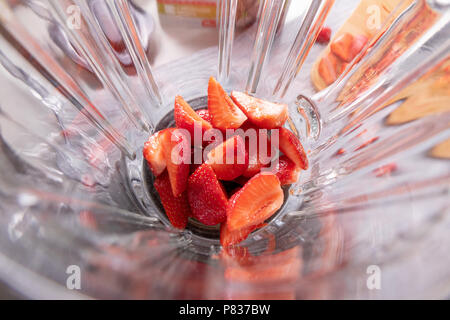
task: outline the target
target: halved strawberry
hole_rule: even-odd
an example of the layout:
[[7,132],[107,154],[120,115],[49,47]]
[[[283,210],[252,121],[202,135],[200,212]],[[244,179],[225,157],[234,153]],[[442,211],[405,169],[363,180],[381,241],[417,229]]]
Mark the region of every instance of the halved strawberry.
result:
[[176,197],[181,195],[186,190],[190,167],[191,148],[189,140],[183,132],[182,130],[175,128],[170,128],[165,130],[164,131],[164,135],[160,138],[162,139],[163,151],[172,188],[173,195]]
[[281,152],[282,152],[291,160],[296,164],[296,166],[306,171],[309,166],[307,156],[299,139],[289,130],[285,128],[279,128],[279,147]]
[[206,162],[212,167],[218,179],[223,180],[230,181],[238,177],[244,173],[248,166],[248,155],[245,148],[244,140],[239,136],[234,136],[216,147],[208,153]]
[[287,156],[283,155],[276,161],[276,165],[273,169],[273,173],[278,177],[282,186],[292,184],[298,181],[299,175],[301,170],[294,162],[290,160]]
[[265,225],[264,223],[258,225],[252,226],[245,228],[239,229],[235,231],[231,231],[229,230],[226,222],[221,224],[220,233],[220,239],[221,245],[225,248],[238,244],[243,241],[254,231],[260,228]]
[[157,191],[159,195],[166,214],[170,221],[172,225],[176,228],[181,229],[185,229],[188,221],[188,217],[192,214],[191,213],[186,192],[183,192],[180,196],[176,197],[173,195],[172,190],[170,179],[166,170],[164,173],[157,177],[154,182],[154,186]]
[[318,68],[318,72],[321,77],[327,85],[329,85],[333,83],[337,78],[339,74],[338,75],[337,69],[338,71],[338,63],[339,63],[335,55],[331,52],[329,52],[329,53],[322,57],[319,63]]
[[227,197],[224,188],[218,180],[214,171],[209,164],[203,164],[189,177],[187,190],[189,203],[191,208],[192,216],[205,225],[215,225],[224,222],[226,218]]
[[253,97],[245,93],[233,91],[230,96],[236,104],[244,113],[252,123],[261,128],[272,129],[283,126],[288,117],[288,106],[285,104],[274,103]]
[[166,162],[164,156],[161,138],[164,133],[164,130],[152,135],[144,145],[143,151],[143,155],[147,162],[152,172],[155,176],[159,176],[166,168]]
[[212,118],[211,122],[214,127],[218,129],[224,130],[229,129],[236,129],[240,127],[247,119],[245,115],[235,104],[215,78],[211,77],[209,81],[208,90],[208,110]]
[[207,121],[201,118],[190,106],[181,96],[176,96],[175,100],[174,113],[175,120],[177,128],[185,129],[189,131],[191,135],[191,139],[193,140],[194,134],[194,127],[196,123],[202,129],[202,133],[207,130],[212,129],[212,125]]
[[352,53],[352,49],[354,38],[350,33],[343,33],[343,34],[339,36],[332,42],[330,46],[331,52],[333,52],[337,57],[346,62],[351,62],[355,56],[353,52]]
[[212,118],[208,110],[209,109],[199,109],[201,110],[197,110],[196,113],[204,120],[210,123],[212,122]]
[[284,195],[280,185],[279,179],[272,173],[263,172],[250,179],[247,184],[229,200],[227,208],[227,229],[232,232],[240,230],[261,224],[275,213],[282,205],[284,201]]

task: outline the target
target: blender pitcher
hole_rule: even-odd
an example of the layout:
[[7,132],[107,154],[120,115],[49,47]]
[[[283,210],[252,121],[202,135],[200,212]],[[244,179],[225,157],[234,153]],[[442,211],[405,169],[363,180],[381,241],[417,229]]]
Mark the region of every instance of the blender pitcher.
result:
[[[450,2],[442,0],[401,1],[335,83],[314,95],[305,69],[311,67],[318,52],[313,46],[324,20],[338,26],[344,14],[354,8],[358,1],[311,1],[303,18],[279,28],[288,0],[261,0],[257,25],[235,36],[236,1],[218,1],[220,30],[217,48],[206,49],[191,56],[153,69],[146,53],[153,26],[143,10],[132,1],[60,0],[9,0],[0,3],[0,76],[4,98],[0,103],[0,209],[0,279],[27,298],[197,299],[252,299],[444,297],[449,294],[450,260],[445,248],[448,244],[450,167],[449,163],[450,109],[439,109],[405,121],[393,121],[406,99],[399,94],[414,84],[430,78],[438,70],[447,70],[450,51]],[[289,126],[299,137],[308,152],[310,168],[301,174],[298,182],[284,189],[283,207],[261,227],[235,248],[236,255],[223,255],[218,226],[207,227],[192,219],[184,232],[171,227],[153,185],[153,178],[141,151],[150,134],[173,125],[173,101],[176,94],[182,95],[195,110],[207,106],[206,87],[209,76],[218,76],[227,91],[237,89],[289,105]],[[366,277],[376,270],[383,274],[380,290],[371,290]],[[435,77],[443,85],[444,96],[450,97],[448,72]],[[82,276],[74,282],[68,275],[75,271]]]

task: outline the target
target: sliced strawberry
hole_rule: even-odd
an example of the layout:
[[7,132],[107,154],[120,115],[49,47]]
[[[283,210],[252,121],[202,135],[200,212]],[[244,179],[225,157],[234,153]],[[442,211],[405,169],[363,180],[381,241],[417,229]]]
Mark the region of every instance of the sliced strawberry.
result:
[[273,173],[278,177],[282,186],[292,184],[298,181],[299,175],[301,170],[294,162],[290,160],[287,156],[283,155],[276,161],[276,165],[273,169]]
[[[194,173],[204,162],[203,155],[203,149],[201,148],[193,147],[191,150],[191,157],[190,174]],[[196,154],[196,153],[198,153],[197,157]]]
[[337,71],[337,75],[340,76],[345,70],[349,64],[344,62],[341,62],[338,67]]
[[337,79],[338,75],[337,71],[338,67],[338,61],[335,55],[331,52],[328,53],[328,54],[321,58],[321,59],[318,66],[318,72],[321,77],[327,85],[331,84]]
[[279,143],[280,151],[282,152],[300,168],[300,169],[307,170],[308,166],[309,166],[307,156],[299,139],[289,130],[285,128],[279,128]]
[[317,38],[316,42],[321,44],[325,44],[329,42],[331,37],[331,28],[327,27],[323,27],[319,33],[318,37]]
[[208,153],[206,163],[210,164],[219,180],[223,180],[230,181],[238,177],[244,173],[248,166],[248,155],[246,151],[244,140],[238,135],[227,140],[212,150]]
[[288,117],[288,106],[285,104],[274,103],[253,97],[245,93],[233,91],[230,96],[236,104],[244,113],[252,123],[261,128],[272,129],[283,126]]
[[[268,135],[268,130],[264,129],[260,129],[248,122],[245,122],[241,128],[243,133],[238,132],[245,141],[246,148],[249,158],[249,164],[246,171],[242,174],[246,178],[250,178],[259,173],[263,167],[270,165],[271,160],[274,154],[269,136]],[[263,146],[265,146],[265,150],[262,150]]]
[[166,214],[170,221],[172,225],[176,228],[181,229],[185,229],[189,217],[191,213],[189,205],[187,196],[187,192],[183,192],[180,196],[176,197],[173,195],[172,190],[170,179],[166,170],[165,172],[156,178],[154,182],[154,186],[157,191],[159,195]]
[[208,110],[209,109],[199,109],[201,110],[197,110],[196,113],[204,120],[210,123],[212,122],[212,118]]
[[176,96],[175,100],[174,113],[175,120],[177,128],[185,129],[189,131],[191,135],[191,138],[193,141],[195,124],[201,128],[203,133],[207,130],[212,129],[212,125],[207,121],[201,118],[190,106],[181,96]]
[[192,216],[205,225],[215,225],[224,222],[226,218],[227,197],[224,188],[218,180],[211,166],[207,164],[203,164],[189,177],[188,186],[188,198],[192,213]]
[[261,224],[253,226],[252,226],[234,231],[229,231],[228,227],[226,222],[221,224],[220,233],[220,239],[221,245],[225,248],[238,244],[243,241],[254,231],[260,228],[266,224]]
[[161,137],[163,146],[163,151],[172,188],[173,195],[176,197],[181,195],[186,190],[190,167],[191,148],[189,140],[183,133],[182,130],[175,128],[170,128],[165,130],[164,131],[164,135]]
[[354,38],[350,33],[344,33],[338,37],[332,42],[330,46],[331,52],[333,52],[337,57],[346,62],[351,62],[355,56],[353,51],[352,53],[352,49]]
[[155,176],[159,176],[166,168],[166,162],[164,156],[161,138],[165,130],[163,130],[152,135],[144,145],[143,152],[144,157],[147,161],[148,164],[152,172]]
[[362,35],[358,35],[354,37],[351,48],[351,54],[353,57],[351,60],[358,55],[366,44],[368,40],[368,39],[366,36]]
[[235,104],[215,78],[211,77],[209,81],[208,90],[208,110],[212,118],[212,125],[216,128],[221,130],[232,129],[236,129],[240,127],[247,119],[245,115]]
[[276,212],[282,206],[284,199],[283,191],[281,188],[279,179],[272,173],[263,172],[250,179],[246,185],[229,200],[227,208],[227,228],[231,232],[248,228],[262,223]]

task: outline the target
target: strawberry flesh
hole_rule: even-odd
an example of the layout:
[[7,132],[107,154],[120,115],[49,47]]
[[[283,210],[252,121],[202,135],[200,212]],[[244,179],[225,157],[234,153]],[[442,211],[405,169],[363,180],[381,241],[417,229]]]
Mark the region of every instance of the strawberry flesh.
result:
[[301,170],[297,167],[295,163],[288,158],[287,156],[283,155],[277,160],[274,168],[273,169],[273,173],[279,178],[281,186],[292,184],[298,182],[299,175]]
[[208,153],[206,162],[212,167],[218,179],[221,180],[231,181],[240,176],[247,170],[248,164],[248,156],[243,139],[239,136],[234,136],[221,144]]
[[212,128],[211,124],[205,120],[193,110],[187,102],[180,96],[176,96],[174,110],[174,114],[176,125],[179,128],[188,130],[191,135],[191,140],[193,140],[195,129],[195,125],[202,129],[202,133]]
[[155,176],[159,176],[166,168],[166,163],[163,151],[161,138],[165,131],[161,131],[152,135],[144,145],[143,151],[143,155],[147,162],[152,172]]
[[250,179],[247,184],[242,187],[242,189],[232,196],[228,203],[227,210],[227,229],[231,232],[245,229],[262,223],[280,209],[284,200],[284,195],[278,177],[271,173],[264,172],[257,175]]
[[[245,144],[249,159],[249,164],[246,170],[242,175],[246,178],[250,178],[259,173],[263,167],[267,167],[269,165],[274,154],[274,150],[272,150],[271,140],[268,135],[268,131],[265,129],[261,129],[254,127],[251,123],[247,122],[240,128],[243,131],[239,133],[244,140],[245,138]],[[261,149],[265,146],[265,150]]]
[[247,119],[245,115],[235,104],[215,78],[211,77],[209,81],[208,90],[208,110],[211,116],[212,120],[211,122],[214,127],[221,130],[232,129],[236,129],[240,127]]
[[338,70],[338,64],[339,62],[336,57],[332,52],[329,52],[329,53],[321,58],[318,67],[318,72],[321,77],[324,81],[326,85],[330,85],[331,84],[337,79],[338,75],[337,68]]
[[188,218],[191,214],[187,196],[187,192],[184,192],[176,198],[173,194],[170,179],[166,170],[164,173],[157,177],[154,182],[154,186],[157,191],[159,195],[166,214],[169,220],[174,227],[180,229],[185,229],[188,221]]
[[355,56],[353,51],[352,50],[353,43],[354,41],[354,36],[349,33],[343,33],[343,34],[339,36],[332,42],[330,46],[331,52],[335,54],[338,58],[348,63],[352,61]]
[[210,123],[212,122],[212,118],[208,110],[206,109],[201,109],[196,111],[197,115],[204,120]]
[[299,139],[289,130],[285,128],[280,128],[279,133],[279,145],[280,151],[284,153],[290,160],[294,162],[297,167],[304,170],[307,170],[309,166],[307,156]]
[[253,97],[245,93],[233,91],[231,97],[235,103],[244,113],[252,123],[261,128],[272,129],[283,126],[288,117],[288,106],[285,104],[274,103]]
[[163,146],[163,151],[172,188],[173,195],[176,197],[180,196],[186,189],[189,175],[191,150],[189,140],[182,131],[176,128],[171,128],[164,130],[164,135],[161,137]]
[[220,239],[221,245],[225,248],[236,245],[248,238],[248,237],[251,233],[257,229],[261,228],[264,224],[257,225],[245,228],[239,229],[235,231],[229,231],[228,227],[226,222],[221,224],[220,233]]
[[214,171],[209,164],[203,164],[189,177],[188,184],[188,198],[192,214],[192,216],[205,225],[215,225],[224,222],[226,218],[227,197],[224,188],[218,180]]
[[354,37],[351,48],[351,54],[353,57],[351,60],[358,55],[366,44],[368,40],[368,39],[366,36],[362,35],[358,35]]

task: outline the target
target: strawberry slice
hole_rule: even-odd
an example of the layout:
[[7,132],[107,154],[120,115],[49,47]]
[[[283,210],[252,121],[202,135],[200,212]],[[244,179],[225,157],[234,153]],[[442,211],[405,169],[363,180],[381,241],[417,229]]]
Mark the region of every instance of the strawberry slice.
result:
[[188,184],[188,198],[192,213],[192,216],[205,225],[215,225],[224,222],[226,218],[227,197],[224,188],[218,180],[214,171],[209,164],[203,164],[189,177]]
[[220,239],[221,245],[225,248],[236,245],[243,241],[254,231],[260,228],[266,224],[261,224],[245,228],[239,229],[235,231],[229,231],[228,227],[226,222],[221,224],[220,233]]
[[[269,136],[267,130],[258,128],[253,125],[248,121],[241,126],[242,131],[236,131],[245,141],[246,148],[249,158],[249,164],[246,171],[242,174],[246,178],[250,178],[259,173],[263,167],[269,166],[272,158],[274,154]],[[265,150],[262,150],[263,146],[265,146]]]
[[244,140],[238,135],[227,140],[212,150],[208,153],[206,162],[212,167],[216,175],[219,180],[231,181],[243,174],[246,170],[248,166],[248,155],[246,151]]
[[147,162],[152,172],[155,176],[159,176],[166,168],[166,163],[163,151],[161,138],[165,130],[163,130],[152,135],[144,145],[143,151],[143,155]]
[[187,185],[187,181],[189,176],[191,151],[190,141],[182,131],[176,128],[171,128],[164,130],[164,134],[161,138],[163,147],[163,151],[172,188],[173,195],[176,197],[180,196],[186,189]]
[[202,129],[202,133],[212,128],[211,124],[207,121],[201,118],[190,106],[181,96],[176,96],[174,110],[174,114],[176,125],[179,128],[188,130],[190,132],[192,139],[194,136],[194,128],[196,123]]
[[280,209],[284,201],[284,195],[280,185],[280,181],[275,174],[263,172],[250,179],[247,184],[229,200],[227,208],[227,229],[231,232],[245,229],[262,223]]
[[328,54],[321,58],[321,59],[318,66],[318,72],[321,77],[327,85],[331,84],[337,79],[338,75],[337,71],[338,69],[338,63],[339,63],[335,55],[331,52],[328,53]]
[[208,110],[212,118],[211,122],[214,127],[221,130],[232,129],[236,129],[240,127],[247,119],[245,115],[235,104],[215,78],[211,77],[209,81],[208,90]]
[[283,155],[276,161],[276,165],[273,169],[273,173],[278,177],[282,186],[292,184],[298,181],[299,175],[301,170],[297,167],[295,163],[288,158],[287,156]]
[[317,38],[316,42],[321,44],[325,44],[329,42],[331,37],[331,28],[327,27],[323,27],[319,33]]
[[298,168],[305,170],[309,167],[307,156],[299,139],[289,130],[285,128],[279,128],[279,145],[280,151],[284,153],[289,159],[295,163]]
[[196,111],[197,115],[198,115],[204,120],[210,123],[212,122],[212,118],[208,110],[209,109],[201,109]]
[[352,49],[354,38],[350,33],[343,33],[343,34],[339,36],[332,42],[330,46],[331,52],[332,52],[339,58],[347,63],[352,61],[355,56],[355,55]]
[[253,97],[245,93],[233,91],[230,96],[236,104],[244,113],[252,123],[261,128],[272,129],[283,126],[288,117],[288,106],[285,104],[274,103]]
[[351,60],[358,55],[366,44],[368,40],[368,39],[366,36],[362,35],[358,35],[354,37],[351,48],[351,54],[353,57]]
[[185,229],[188,219],[191,213],[189,205],[187,196],[187,192],[183,192],[180,196],[176,197],[173,195],[172,190],[170,179],[166,170],[164,173],[157,177],[154,182],[154,186],[157,191],[159,195],[166,214],[170,221],[172,225],[176,228],[181,229]]

